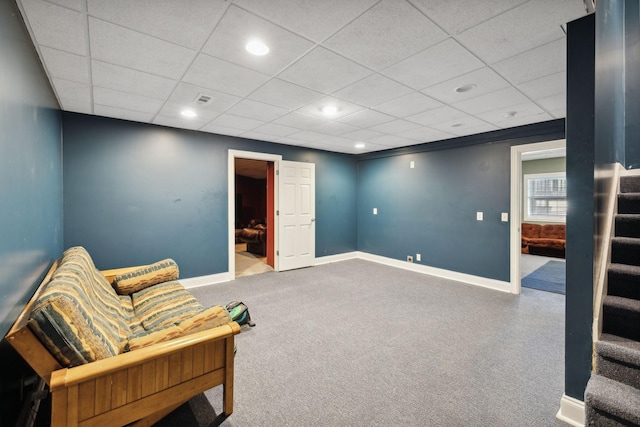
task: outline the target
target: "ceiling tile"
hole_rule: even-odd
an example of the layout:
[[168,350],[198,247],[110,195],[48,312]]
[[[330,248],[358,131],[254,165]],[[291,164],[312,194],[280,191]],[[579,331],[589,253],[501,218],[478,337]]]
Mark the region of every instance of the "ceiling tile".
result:
[[317,116],[311,116],[307,114],[303,114],[298,112],[292,112],[273,121],[273,123],[279,124],[292,127],[299,129],[302,129],[315,127],[327,122],[328,120],[321,118]]
[[248,98],[268,104],[274,105],[294,110],[323,96],[323,94],[276,78],[269,81],[249,95]]
[[[498,108],[478,114],[477,117],[487,122],[503,127],[503,123],[515,123],[522,119],[526,118],[530,119],[533,117],[541,116],[546,114],[541,108],[532,102],[527,102],[525,103]],[[547,115],[546,121],[551,118]]]
[[[277,73],[313,47],[315,44],[270,22],[232,5],[227,12],[203,48],[202,52],[263,73],[272,75]],[[269,54],[262,56],[251,55],[245,48],[245,44],[254,39],[260,40],[270,48]]]
[[374,74],[333,93],[332,95],[345,100],[356,103],[363,106],[371,106],[383,103],[399,97],[400,96],[413,92],[413,90],[388,78],[378,74]]
[[151,98],[139,95],[127,93],[105,88],[98,87],[94,87],[93,91],[94,101],[97,104],[103,105],[135,111],[149,113],[157,113],[163,105],[163,101],[155,98]]
[[403,131],[414,129],[419,127],[419,125],[405,120],[399,119],[391,121],[371,127],[370,129],[376,131],[391,134],[396,134]]
[[[216,111],[192,108],[196,112],[196,117],[190,118],[184,117],[181,112],[187,108],[192,109],[190,106],[186,106],[183,104],[167,102],[161,109],[157,115],[167,118],[172,118],[184,121],[185,124],[192,123],[199,123],[199,128],[220,115],[222,113]],[[189,127],[192,129],[195,127]]]
[[244,99],[235,105],[227,111],[228,113],[263,121],[265,122],[269,122],[290,112],[288,109],[283,108],[266,104],[251,100]]
[[347,133],[342,135],[345,139],[346,138],[357,141],[367,141],[375,137],[384,135],[383,133],[370,130],[371,129],[359,129],[359,130]]
[[185,48],[174,44],[90,17],[89,24],[92,57],[98,60],[174,79],[179,79],[194,56],[194,51]]
[[309,142],[313,142],[318,141],[324,139],[328,137],[327,135],[319,132],[309,131],[301,131],[288,136],[301,141]]
[[529,100],[525,96],[513,87],[508,87],[508,88],[489,93],[470,99],[453,104],[454,107],[470,114],[477,114],[505,107],[526,103]]
[[460,111],[449,106],[445,106],[406,117],[406,119],[415,123],[426,126],[432,126],[441,122],[449,122],[469,117],[467,114]]
[[[488,67],[485,67],[480,69],[456,78],[443,82],[422,90],[422,92],[444,103],[453,103],[472,98],[504,88],[509,87],[509,83],[499,75]],[[458,92],[455,89],[467,85],[474,85],[470,91]]]
[[61,108],[62,108],[66,111],[82,113],[87,114],[93,114],[92,105],[90,101],[82,101],[74,99],[67,99],[61,96],[59,99]]
[[383,135],[383,136],[372,138],[371,142],[378,145],[382,145],[388,147],[400,147],[407,146],[416,145],[416,141],[409,139],[393,135]]
[[79,12],[85,12],[86,10],[86,4],[85,0],[46,0],[48,1],[59,5],[69,9],[72,9]]
[[380,0],[324,0],[320,1],[314,0],[271,0],[267,1],[261,0],[234,0],[234,4],[238,5],[254,13],[306,37],[318,42],[322,41],[334,33],[371,7]]
[[177,84],[177,81],[147,73],[115,65],[93,60],[92,63],[92,79],[94,85],[102,87],[165,100],[170,95]]
[[171,1],[141,0],[132,1],[128,0],[87,0],[89,14],[109,22],[138,31],[193,50],[200,49],[207,39],[218,21],[220,13],[226,8],[226,2],[222,0],[189,0],[188,3]]
[[199,129],[200,131],[222,135],[234,136],[238,136],[246,131],[218,125],[216,124],[210,123]]
[[321,47],[317,47],[310,52],[295,63],[279,74],[279,78],[289,81],[319,92],[328,93],[335,91],[363,78],[372,72],[354,62]]
[[280,137],[288,136],[299,131],[299,129],[273,123],[268,123],[259,127],[254,130],[257,132],[273,136]]
[[481,120],[471,116],[465,116],[467,117],[460,118],[447,122],[441,122],[432,126],[434,129],[460,136],[470,134],[470,130],[482,129],[476,133],[499,129],[494,125],[489,124]]
[[374,106],[374,109],[393,116],[400,117],[404,117],[435,108],[441,107],[443,104],[419,92],[413,92],[413,93],[400,97],[388,102]]
[[566,39],[561,39],[515,56],[495,64],[494,67],[496,71],[515,84],[520,84],[563,71],[566,69]]
[[24,8],[27,17],[26,21],[34,36],[38,44],[56,49],[81,55],[87,54],[86,16],[82,13],[60,6],[47,2],[39,0],[22,0],[21,3]]
[[275,142],[273,136],[271,135],[263,134],[259,132],[255,131],[250,131],[242,133],[239,136],[243,138],[251,139],[259,141]]
[[396,135],[401,137],[410,139],[414,140],[418,142],[431,142],[436,140],[447,139],[455,136],[455,135],[430,128],[431,127],[419,127],[417,128],[408,130],[397,133]]
[[497,127],[504,129],[514,127],[521,126],[529,124],[542,122],[555,119],[552,116],[546,113],[542,113],[537,115],[529,115],[521,117],[516,116],[512,118],[501,121],[494,123]]
[[91,87],[87,84],[67,80],[54,78],[51,80],[54,88],[59,98],[81,102],[91,102]]
[[465,46],[489,64],[492,64],[523,52],[559,39],[563,39],[566,37],[561,25],[580,16],[585,16],[584,3],[580,0],[538,0],[525,3],[478,25],[460,34],[458,38]]
[[158,115],[153,121],[154,124],[171,127],[179,128],[183,129],[198,130],[206,123],[198,120],[189,120],[187,121],[182,118],[170,117],[168,116]]
[[483,67],[484,65],[478,58],[464,48],[453,39],[448,39],[396,64],[383,70],[382,74],[386,75],[415,89],[419,90]]
[[357,127],[336,121],[331,121],[314,128],[312,129],[315,131],[329,135],[337,136],[342,135],[349,132],[357,131],[358,129]]
[[[363,109],[363,107],[349,102],[332,97],[325,97],[318,100],[314,101],[299,109],[298,112],[306,114],[320,117],[324,119],[333,120],[346,116]],[[322,108],[328,106],[334,106],[339,109],[336,113],[328,115],[322,111]]]
[[566,98],[564,94],[555,95],[537,100],[536,102],[550,113],[556,118],[561,118],[566,116]]
[[566,93],[566,72],[559,72],[541,78],[523,83],[518,86],[520,90],[532,99],[539,99],[555,95]]
[[90,84],[88,60],[85,56],[78,55],[59,50],[41,46],[40,51],[44,63],[50,76],[54,78],[60,78],[87,84]]
[[[198,110],[209,110],[219,112],[224,112],[243,98],[215,91],[211,89],[201,87],[181,82],[177,86],[168,101]],[[212,97],[211,101],[205,104],[200,104],[195,101],[201,95],[207,95]]]
[[391,116],[369,109],[365,109],[341,118],[340,117],[339,121],[353,125],[358,127],[365,128],[379,124],[391,121],[396,119],[395,117]]
[[266,123],[258,120],[251,119],[230,114],[225,113],[213,120],[210,124],[225,127],[246,131],[252,130]]
[[124,110],[124,109],[101,105],[95,105],[94,110],[95,114],[102,116],[133,121],[151,122],[155,114],[151,113],[146,113],[134,111]]
[[409,0],[421,10],[425,12],[431,19],[446,30],[449,34],[457,34],[486,20],[502,13],[529,0],[486,0],[480,1],[458,0]]
[[326,41],[323,45],[370,68],[378,70],[393,64],[445,39],[448,35],[422,14],[417,12],[413,6],[404,0],[384,0],[377,4]]
[[183,79],[184,82],[239,96],[246,96],[269,79],[269,76],[204,54],[200,54],[185,75]]

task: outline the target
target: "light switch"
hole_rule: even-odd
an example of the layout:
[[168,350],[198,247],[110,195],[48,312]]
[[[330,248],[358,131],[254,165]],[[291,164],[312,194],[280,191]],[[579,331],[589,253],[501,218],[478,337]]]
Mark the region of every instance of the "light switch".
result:
[[476,217],[477,221],[483,221],[483,212],[477,212]]
[[410,161],[410,168],[415,168],[415,163],[414,161]]
[[501,214],[501,221],[504,222],[508,222],[508,213],[504,212],[502,213]]
[[377,215],[378,211],[377,212],[377,208],[373,208],[373,215]]

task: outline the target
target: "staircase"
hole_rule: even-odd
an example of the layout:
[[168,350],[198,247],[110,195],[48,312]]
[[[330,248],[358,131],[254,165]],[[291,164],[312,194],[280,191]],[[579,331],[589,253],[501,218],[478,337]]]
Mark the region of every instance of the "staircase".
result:
[[618,210],[615,216],[615,234],[611,241],[611,262],[608,268],[608,288],[603,300],[602,323],[602,333],[599,341],[595,343],[596,368],[589,381],[585,393],[586,426],[640,426],[640,176],[622,176],[620,182],[620,193],[618,197]]

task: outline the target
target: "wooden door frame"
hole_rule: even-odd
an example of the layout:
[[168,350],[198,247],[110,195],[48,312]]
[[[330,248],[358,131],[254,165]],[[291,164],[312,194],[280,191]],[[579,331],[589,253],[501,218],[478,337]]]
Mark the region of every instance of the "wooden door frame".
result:
[[[228,154],[228,256],[228,265],[229,273],[235,280],[235,159],[240,158],[273,162],[277,171],[278,164],[282,159],[281,155],[272,154],[228,149]],[[273,235],[272,244],[268,239],[268,244],[273,245],[274,251],[274,270],[279,271],[278,258],[276,249],[279,246],[277,229],[278,225],[278,218],[275,212],[278,208],[278,176],[274,175],[274,186],[272,211],[266,215],[272,214],[274,219],[273,224],[268,224],[268,228],[273,228]]]

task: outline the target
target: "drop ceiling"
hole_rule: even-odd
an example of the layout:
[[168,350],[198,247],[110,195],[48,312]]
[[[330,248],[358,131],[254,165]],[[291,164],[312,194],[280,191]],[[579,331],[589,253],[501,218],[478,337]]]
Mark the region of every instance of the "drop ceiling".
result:
[[[205,0],[17,0],[23,17],[62,110],[352,154],[383,150],[556,119],[565,117],[566,23],[587,14],[583,0]],[[270,49],[266,56],[252,56],[243,47],[253,38],[261,39]],[[327,116],[320,109],[333,104],[339,111]],[[187,119],[180,114],[187,107],[198,115]],[[205,94],[211,101],[201,104],[197,99]]]

